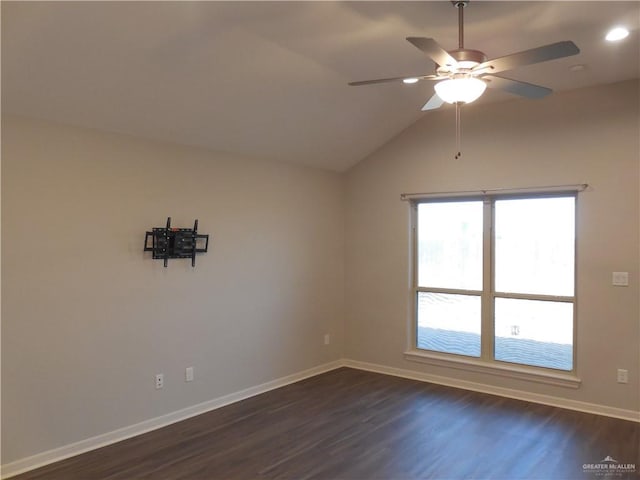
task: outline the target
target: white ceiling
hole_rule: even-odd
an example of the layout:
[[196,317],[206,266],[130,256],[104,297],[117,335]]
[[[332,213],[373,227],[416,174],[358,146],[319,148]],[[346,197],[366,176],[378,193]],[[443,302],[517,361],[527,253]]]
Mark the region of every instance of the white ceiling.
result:
[[[408,36],[434,37],[448,51],[457,47],[457,12],[449,1],[429,2],[2,2],[2,111],[255,157],[300,163],[338,171],[347,169],[426,114],[419,109],[433,93],[433,83],[421,82],[416,85],[390,84],[350,87],[346,82],[383,77],[433,73],[433,62],[404,39]],[[491,58],[563,40],[573,40],[581,50],[580,55],[505,72],[505,76],[550,87],[558,91],[640,77],[640,2],[493,2],[476,0],[465,9],[465,47],[484,51]],[[605,42],[602,37],[613,24],[624,24],[633,30],[625,41],[615,44]],[[489,90],[480,102],[517,98]],[[571,72],[569,65],[586,64],[584,71]]]

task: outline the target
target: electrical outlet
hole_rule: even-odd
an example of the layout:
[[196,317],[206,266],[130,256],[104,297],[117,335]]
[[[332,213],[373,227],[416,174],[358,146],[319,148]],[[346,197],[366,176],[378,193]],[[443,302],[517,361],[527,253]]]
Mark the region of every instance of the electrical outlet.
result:
[[164,384],[164,376],[161,372],[161,374],[156,374],[155,377],[155,387],[156,389],[160,389],[163,388]]
[[194,380],[194,368],[192,367],[187,367],[185,370],[185,380],[186,382],[190,382]]
[[612,275],[612,285],[617,286],[628,286],[629,284],[629,276],[628,272],[613,272]]
[[618,369],[617,372],[617,382],[620,383],[624,384],[628,383],[628,370],[624,369]]
[[330,343],[330,334],[325,334],[324,337],[324,345],[329,345]]

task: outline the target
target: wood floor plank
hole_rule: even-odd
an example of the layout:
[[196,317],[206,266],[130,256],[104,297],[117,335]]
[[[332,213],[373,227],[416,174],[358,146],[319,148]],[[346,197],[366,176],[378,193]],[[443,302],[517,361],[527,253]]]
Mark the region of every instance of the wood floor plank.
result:
[[[128,480],[132,479],[195,480],[285,480],[347,480],[498,479],[619,480],[640,478],[640,425],[636,423],[352,369],[341,368],[100,449],[17,476],[14,480]],[[604,477],[583,469],[583,464],[597,464],[608,455],[623,464],[636,464],[636,472]]]

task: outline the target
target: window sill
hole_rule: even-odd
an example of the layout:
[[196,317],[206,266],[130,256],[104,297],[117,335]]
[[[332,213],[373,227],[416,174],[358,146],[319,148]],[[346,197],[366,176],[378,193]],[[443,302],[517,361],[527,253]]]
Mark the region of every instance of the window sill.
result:
[[465,358],[434,352],[430,352],[419,350],[411,350],[404,353],[404,358],[409,361],[417,362],[442,367],[453,368],[471,372],[487,374],[516,379],[576,389],[580,386],[581,382],[580,378],[572,374],[557,373],[549,371],[543,371],[531,368],[522,367],[506,364],[490,363],[477,359]]

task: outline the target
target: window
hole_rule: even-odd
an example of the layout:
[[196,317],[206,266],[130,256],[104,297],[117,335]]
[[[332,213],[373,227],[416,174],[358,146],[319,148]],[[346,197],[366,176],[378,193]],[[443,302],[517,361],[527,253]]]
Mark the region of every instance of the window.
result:
[[474,358],[485,362],[515,364],[570,372],[574,371],[575,281],[575,211],[576,197],[574,193],[520,197],[502,196],[421,201],[415,203],[415,261],[416,345],[419,349]]

